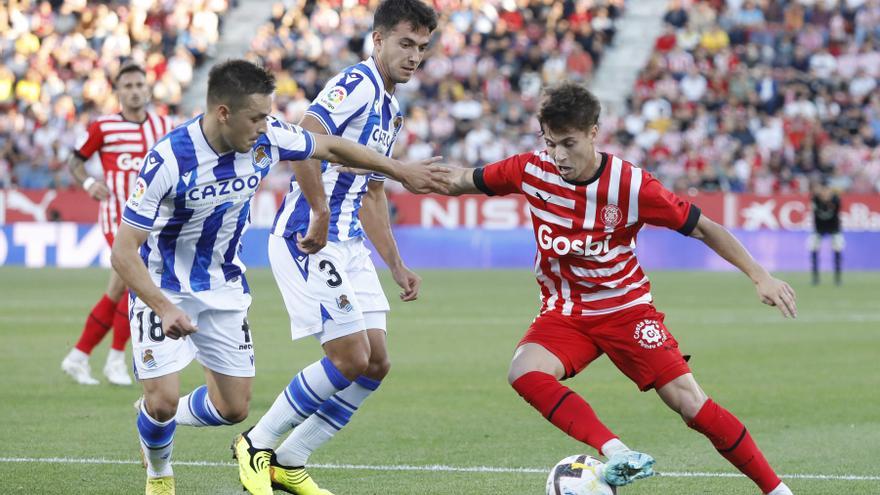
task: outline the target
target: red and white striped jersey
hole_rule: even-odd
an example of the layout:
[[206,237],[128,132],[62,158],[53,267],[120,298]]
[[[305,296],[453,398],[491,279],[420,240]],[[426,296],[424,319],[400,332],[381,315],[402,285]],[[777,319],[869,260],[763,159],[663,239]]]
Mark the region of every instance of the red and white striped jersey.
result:
[[141,123],[125,120],[121,113],[102,116],[92,122],[76,147],[75,153],[85,161],[98,151],[104,173],[104,179],[110,191],[110,197],[100,203],[99,222],[105,235],[114,235],[122,216],[126,202],[141,166],[142,159],[153,146],[157,142],[173,128],[170,117],[161,116],[152,111],[147,111],[147,118]]
[[488,195],[523,194],[528,202],[538,248],[535,261],[535,270],[541,290],[543,304],[541,312],[557,311],[564,315],[596,316],[612,313],[638,305],[652,303],[650,284],[635,255],[636,235],[645,223],[677,230],[686,235],[692,231],[700,216],[699,208],[673,194],[649,173],[613,155],[602,153],[600,168],[591,180],[581,183],[566,182],[559,174],[547,151],[536,151],[513,156],[474,171],[474,181],[478,188]]

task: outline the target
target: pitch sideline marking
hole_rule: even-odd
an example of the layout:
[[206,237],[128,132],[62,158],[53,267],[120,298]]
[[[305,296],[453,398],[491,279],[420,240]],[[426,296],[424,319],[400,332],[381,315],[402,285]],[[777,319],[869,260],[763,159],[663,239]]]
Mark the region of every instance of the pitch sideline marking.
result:
[[[546,473],[548,469],[540,468],[515,468],[484,466],[464,467],[441,465],[369,465],[347,464],[316,464],[309,466],[320,469],[336,469],[390,471],[419,471],[452,472],[501,473]],[[141,460],[124,460],[97,458],[74,458],[60,457],[40,458],[18,457],[0,457],[0,463],[50,463],[73,464],[118,465],[141,465]],[[880,475],[834,475],[812,474],[784,474],[779,476],[786,479],[851,481],[880,481]],[[744,477],[740,473],[688,472],[660,472],[659,476],[677,478],[727,478]],[[174,461],[174,465],[183,466],[212,467],[234,467],[238,464],[226,462],[200,461]]]

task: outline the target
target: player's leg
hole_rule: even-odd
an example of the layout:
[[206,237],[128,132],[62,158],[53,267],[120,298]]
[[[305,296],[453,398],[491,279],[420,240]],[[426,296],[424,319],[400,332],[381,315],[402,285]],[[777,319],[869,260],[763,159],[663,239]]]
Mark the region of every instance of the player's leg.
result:
[[[114,281],[112,273],[107,290],[90,312],[77,343],[64,359],[61,365],[62,370],[80,384],[93,385],[100,383],[92,377],[88,360],[91,353],[109,331],[113,324],[115,309],[120,296],[114,292]],[[112,232],[105,230],[104,233],[108,246],[112,246],[114,238]]]
[[[561,384],[559,380],[564,377],[572,376],[601,354],[600,350],[587,339],[575,337],[569,340],[568,346],[579,349],[580,353],[566,353],[557,346],[552,353],[545,345],[554,346],[554,341],[533,331],[535,324],[525,338],[534,341],[522,343],[516,350],[509,369],[508,380],[516,391],[552,424],[573,438],[593,447],[608,458],[603,475],[608,483],[617,486],[625,485],[635,480],[653,475],[654,459],[650,456],[630,449],[600,421],[592,407],[578,394]],[[538,325],[546,329],[546,323]],[[535,340],[544,340],[536,344]]]
[[199,314],[199,332],[189,338],[198,350],[198,358],[205,370],[206,383],[180,398],[176,419],[179,425],[199,427],[230,425],[243,421],[248,415],[252,378],[255,374],[254,359],[254,346],[246,309],[235,311],[206,310]]
[[129,300],[124,283],[115,271],[111,269],[111,275],[108,283],[107,294],[110,298],[117,301],[112,324],[113,334],[111,345],[103,371],[109,382],[115,385],[127,386],[133,384],[125,361],[125,347],[131,334],[130,329],[128,308]]
[[108,290],[95,305],[90,312],[78,341],[74,347],[63,360],[61,366],[62,370],[80,384],[91,385],[96,385],[100,382],[91,376],[91,372],[88,360],[93,350],[111,329],[118,300],[111,297]]
[[[359,307],[363,315],[363,327],[368,329],[366,333],[369,343],[369,355],[367,368],[361,375],[354,378],[351,385],[335,394],[319,408],[317,412],[295,428],[293,432],[276,450],[276,456],[279,463],[286,466],[305,466],[311,454],[345,427],[367,398],[378,389],[382,381],[389,372],[391,366],[386,343],[386,329],[387,313],[390,307],[367,250],[359,239],[345,242],[342,249],[347,249],[345,275],[355,291],[355,298],[350,302],[352,311]],[[334,301],[336,309],[340,309],[338,301]]]
[[812,279],[812,285],[818,285],[819,281],[819,249],[821,245],[821,237],[817,232],[812,232],[809,236],[807,243],[810,254]]
[[839,232],[832,234],[832,245],[834,260],[834,267],[835,285],[841,285],[842,281],[842,255],[845,245],[843,234]]
[[[189,364],[196,354],[191,339],[171,339],[166,337],[162,330],[161,321],[156,314],[139,299],[133,299],[132,304],[132,349],[135,372],[143,387],[144,395],[138,404],[137,428],[140,436],[141,450],[147,470],[147,493],[162,493],[161,488],[171,486],[173,491],[173,473],[171,467],[171,456],[176,425],[175,416],[177,410],[179,393],[179,372]],[[171,293],[165,293],[166,297],[193,317],[193,312]]]
[[275,448],[283,437],[315,412],[330,396],[345,388],[367,368],[370,352],[362,315],[346,272],[346,251],[337,243],[330,243],[317,254],[308,255],[298,250],[295,240],[271,235],[268,242],[268,252],[271,267],[290,317],[292,338],[297,339],[309,335],[319,336],[326,356],[301,370],[282,391],[268,411],[248,434],[258,448]]
[[283,466],[301,467],[306,465],[311,454],[335,436],[342,428],[346,426],[368,397],[379,388],[382,380],[390,370],[390,363],[385,342],[385,329],[371,328],[367,333],[370,345],[370,353],[369,364],[363,374],[355,378],[349,386],[330,397],[318,410],[295,429],[276,450],[277,462]]
[[559,316],[551,313],[541,315],[534,321],[516,349],[509,368],[508,381],[518,394],[555,426],[570,436],[594,448],[606,456],[611,455],[623,445],[620,441],[598,418],[591,406],[579,395],[560,383],[561,379],[574,376],[603,353],[586,335],[578,331],[576,320],[571,317]]
[[559,358],[540,344],[530,342],[519,346],[516,350],[508,371],[508,381],[518,394],[555,426],[573,438],[591,446],[604,455],[611,455],[620,442],[617,438],[599,419],[590,405],[578,394],[561,384],[560,379],[566,375],[565,367]]
[[172,477],[171,455],[173,448],[173,439],[176,427],[176,423],[174,419],[178,403],[179,387],[179,376],[176,372],[167,375],[141,380],[144,395],[140,403],[140,409],[137,420],[137,427],[139,434],[143,456],[146,466],[148,478],[161,478]]
[[680,414],[688,426],[706,436],[721,455],[758,485],[764,494],[782,495],[791,493],[771,467],[745,427],[738,418],[708,397],[698,384],[691,373],[687,373],[658,388],[657,393],[670,408]]

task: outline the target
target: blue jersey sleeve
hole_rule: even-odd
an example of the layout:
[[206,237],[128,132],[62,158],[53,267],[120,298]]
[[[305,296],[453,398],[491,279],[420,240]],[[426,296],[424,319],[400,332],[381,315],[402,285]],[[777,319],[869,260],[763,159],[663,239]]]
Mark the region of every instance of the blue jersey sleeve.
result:
[[161,202],[172,189],[175,183],[176,166],[170,163],[166,163],[161,153],[154,148],[145,158],[131,194],[127,201],[122,217],[122,221],[131,226],[140,230],[151,231],[160,206]]
[[315,143],[314,136],[308,131],[296,125],[275,118],[271,118],[265,136],[275,152],[271,155],[279,157],[273,162],[284,161],[299,161],[311,158],[315,150]]

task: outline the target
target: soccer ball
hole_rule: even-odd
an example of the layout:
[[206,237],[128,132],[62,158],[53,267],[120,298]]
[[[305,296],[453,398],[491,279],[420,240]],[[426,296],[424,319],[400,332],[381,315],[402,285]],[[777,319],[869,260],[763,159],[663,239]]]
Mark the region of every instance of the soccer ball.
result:
[[550,471],[546,485],[546,495],[616,495],[616,489],[607,484],[603,477],[604,464],[596,458],[586,455],[573,455],[562,460]]

